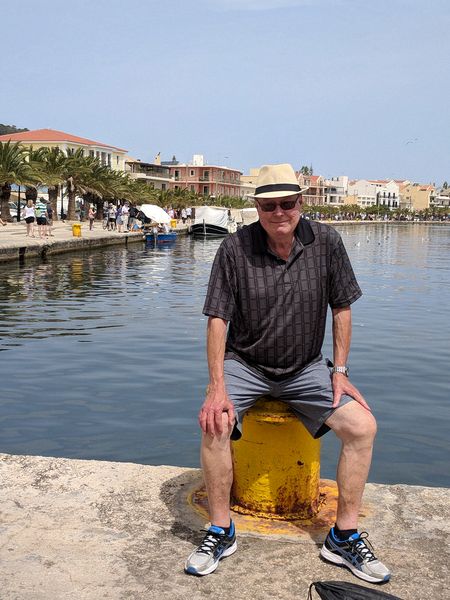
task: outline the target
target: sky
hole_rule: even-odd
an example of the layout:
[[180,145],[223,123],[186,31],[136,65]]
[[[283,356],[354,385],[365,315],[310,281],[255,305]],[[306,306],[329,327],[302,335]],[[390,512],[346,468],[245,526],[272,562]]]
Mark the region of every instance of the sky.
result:
[[450,8],[449,0],[159,0],[0,0],[2,51],[0,55],[0,123],[33,129],[52,128],[124,148],[132,156],[151,163],[159,151],[163,160],[191,161],[193,154],[203,154],[207,163],[226,165],[244,171],[268,163],[290,162],[293,166],[312,165],[317,175],[375,179],[392,178],[439,184],[450,179]]

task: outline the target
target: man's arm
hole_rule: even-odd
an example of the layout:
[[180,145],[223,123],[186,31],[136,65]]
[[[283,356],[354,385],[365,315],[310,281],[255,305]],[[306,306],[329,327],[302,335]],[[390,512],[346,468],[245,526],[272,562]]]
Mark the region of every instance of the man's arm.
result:
[[[349,305],[348,307],[332,309],[333,323],[332,329],[333,337],[333,360],[335,366],[345,366],[349,355],[352,329],[351,314],[351,309]],[[338,407],[342,395],[346,394],[352,397],[365,408],[370,411],[369,407],[361,394],[345,375],[341,373],[335,373],[332,375],[333,397],[333,408]]]
[[233,406],[227,394],[225,385],[224,374],[224,360],[227,329],[227,321],[217,317],[209,317],[207,329],[207,355],[210,380],[205,400],[199,414],[199,422],[203,432],[214,436],[216,432],[220,434],[223,432],[222,419],[223,412],[228,412],[228,421],[230,429],[234,424],[235,417]]

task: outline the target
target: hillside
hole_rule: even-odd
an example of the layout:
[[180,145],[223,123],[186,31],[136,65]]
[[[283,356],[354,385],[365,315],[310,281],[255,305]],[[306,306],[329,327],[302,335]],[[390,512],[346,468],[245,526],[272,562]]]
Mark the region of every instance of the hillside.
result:
[[26,128],[18,128],[14,125],[5,125],[0,123],[0,135],[3,135],[13,133],[19,133],[25,131],[30,131]]

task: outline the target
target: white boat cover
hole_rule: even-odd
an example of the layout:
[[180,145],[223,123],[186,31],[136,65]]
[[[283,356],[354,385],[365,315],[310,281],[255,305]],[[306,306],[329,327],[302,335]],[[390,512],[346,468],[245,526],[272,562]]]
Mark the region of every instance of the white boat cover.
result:
[[228,215],[228,208],[205,206],[195,206],[195,219],[194,224],[206,222],[204,223],[208,224],[215,225],[223,227],[227,229],[229,220]]
[[148,204],[144,204],[140,206],[140,210],[143,212],[146,217],[157,223],[165,223],[170,224],[171,218],[166,211],[165,211],[160,207],[156,205]]

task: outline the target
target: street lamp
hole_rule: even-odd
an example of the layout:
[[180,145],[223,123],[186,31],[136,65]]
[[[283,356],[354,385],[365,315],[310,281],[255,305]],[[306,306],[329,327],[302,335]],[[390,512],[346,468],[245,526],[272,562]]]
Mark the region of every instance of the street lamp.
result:
[[18,185],[18,192],[17,209],[17,213],[16,218],[17,222],[20,222],[21,204],[21,187],[22,186]]

